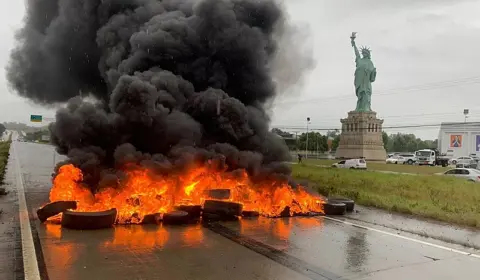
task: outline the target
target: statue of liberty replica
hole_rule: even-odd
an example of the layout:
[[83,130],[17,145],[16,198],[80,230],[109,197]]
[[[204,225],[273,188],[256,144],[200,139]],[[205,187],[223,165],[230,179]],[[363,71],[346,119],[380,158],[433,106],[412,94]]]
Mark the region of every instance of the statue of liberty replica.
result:
[[355,58],[355,70],[354,79],[355,93],[357,98],[356,109],[348,113],[347,119],[341,119],[342,127],[339,145],[336,151],[335,157],[345,159],[363,158],[369,160],[376,160],[383,161],[386,157],[386,152],[383,145],[382,130],[383,120],[378,119],[375,112],[371,109],[372,84],[376,79],[377,71],[371,59],[371,53],[370,49],[363,47],[359,50],[356,45],[356,32],[353,32],[350,37],[351,44],[354,50]]
[[371,50],[363,46],[361,49],[362,58],[361,56],[355,42],[356,37],[356,33],[354,32],[351,37],[351,43],[354,49],[355,55],[355,60],[356,66],[354,82],[357,99],[356,112],[367,112],[371,111],[371,106],[372,84],[376,78],[376,69],[371,59]]

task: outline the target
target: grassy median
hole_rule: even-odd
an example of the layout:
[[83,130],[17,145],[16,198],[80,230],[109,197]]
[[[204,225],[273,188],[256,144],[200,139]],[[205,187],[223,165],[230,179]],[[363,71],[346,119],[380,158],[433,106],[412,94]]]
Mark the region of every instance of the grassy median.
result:
[[[5,171],[8,161],[11,141],[7,141],[5,142],[0,142],[0,185],[2,185],[4,180],[5,175]],[[5,190],[1,188],[0,189],[0,195],[5,194]]]
[[[449,169],[453,167],[429,166],[408,165],[398,164],[387,164],[383,162],[373,162],[367,161],[367,166],[369,170],[384,171],[390,171],[403,173],[426,174],[442,173]],[[304,160],[304,164],[309,165],[331,166],[332,164],[341,161],[338,160],[314,159],[308,159]]]
[[355,200],[359,204],[366,206],[373,206],[391,211],[417,215],[442,221],[477,227],[480,227],[480,184],[456,178],[432,175],[425,175],[417,176],[398,174],[388,174],[376,172],[342,169],[321,168],[302,164],[293,166],[293,174],[295,178],[309,181],[312,187],[316,188],[321,194],[345,196]]

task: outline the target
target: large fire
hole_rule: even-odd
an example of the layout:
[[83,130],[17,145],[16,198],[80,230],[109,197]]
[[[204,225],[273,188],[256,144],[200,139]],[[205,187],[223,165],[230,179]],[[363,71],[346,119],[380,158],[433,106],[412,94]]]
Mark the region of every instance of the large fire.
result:
[[116,208],[118,212],[118,223],[140,223],[146,214],[165,213],[172,210],[179,205],[202,205],[207,198],[206,191],[213,189],[229,189],[231,194],[228,200],[243,204],[243,210],[256,211],[265,216],[272,217],[279,216],[288,205],[291,215],[296,213],[319,212],[323,213],[323,202],[320,196],[313,195],[301,187],[293,189],[286,183],[273,180],[267,183],[253,183],[246,172],[233,173],[222,171],[213,171],[206,166],[193,168],[181,175],[161,176],[152,172],[148,169],[141,167],[129,168],[126,172],[127,176],[114,186],[107,186],[94,193],[82,183],[83,177],[81,170],[70,164],[61,167],[53,182],[53,186],[50,193],[50,201],[72,200],[77,201],[77,211],[101,211]]

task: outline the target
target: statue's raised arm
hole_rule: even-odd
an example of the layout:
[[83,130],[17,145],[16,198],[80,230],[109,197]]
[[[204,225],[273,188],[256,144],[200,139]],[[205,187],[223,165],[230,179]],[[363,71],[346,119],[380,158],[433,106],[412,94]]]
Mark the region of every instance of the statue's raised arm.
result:
[[361,59],[360,54],[355,42],[356,36],[356,32],[352,32],[352,34],[350,38],[351,38],[351,42],[352,46],[354,49],[356,59]]

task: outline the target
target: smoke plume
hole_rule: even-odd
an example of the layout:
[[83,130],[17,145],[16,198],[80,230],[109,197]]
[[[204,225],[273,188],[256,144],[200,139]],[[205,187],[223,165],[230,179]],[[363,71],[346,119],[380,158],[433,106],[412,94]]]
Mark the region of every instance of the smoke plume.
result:
[[[68,162],[82,169],[90,186],[101,186],[113,181],[118,174],[118,167],[133,163],[146,166],[160,173],[166,173],[184,169],[194,163],[213,163],[220,166],[228,166],[228,170],[244,169],[256,179],[267,176],[288,177],[290,170],[283,162],[289,159],[289,153],[284,141],[268,131],[269,117],[264,107],[277,94],[277,82],[273,76],[275,66],[289,67],[278,61],[296,61],[310,67],[310,60],[299,54],[294,48],[285,50],[277,43],[286,39],[287,19],[281,5],[272,0],[66,0],[28,0],[24,27],[17,33],[18,46],[12,53],[7,75],[10,85],[22,96],[43,104],[68,103],[56,113],[56,122],[50,126],[52,141],[60,153],[68,156]],[[297,71],[290,81],[296,83],[303,74]],[[82,97],[93,96],[99,102],[86,102]],[[297,64],[295,69],[303,70]]]

